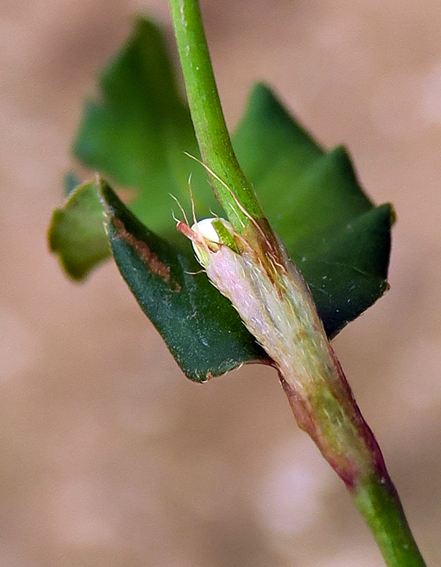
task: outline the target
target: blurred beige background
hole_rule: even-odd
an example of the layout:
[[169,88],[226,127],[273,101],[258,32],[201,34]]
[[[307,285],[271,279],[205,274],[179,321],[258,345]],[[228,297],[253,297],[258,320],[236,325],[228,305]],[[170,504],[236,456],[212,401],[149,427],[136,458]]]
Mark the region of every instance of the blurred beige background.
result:
[[[166,0],[32,0],[0,0],[0,231],[1,291],[0,318],[0,564],[9,567],[77,566],[114,567],[381,567],[383,563],[368,532],[345,491],[304,433],[298,431],[273,370],[251,366],[202,386],[186,381],[150,323],[144,318],[112,264],[98,271],[81,287],[68,282],[47,250],[45,235],[52,208],[61,204],[61,175],[69,166],[68,146],[79,119],[84,94],[93,92],[93,75],[130,31],[130,15],[142,9],[169,25]],[[428,565],[441,565],[441,288],[441,4],[435,1],[399,0],[204,0],[203,5],[213,58],[228,122],[234,127],[252,81],[261,78],[272,84],[285,102],[327,147],[345,142],[353,156],[362,182],[375,202],[393,201],[397,215],[388,294],[337,339],[336,348],[366,418],[377,435]]]

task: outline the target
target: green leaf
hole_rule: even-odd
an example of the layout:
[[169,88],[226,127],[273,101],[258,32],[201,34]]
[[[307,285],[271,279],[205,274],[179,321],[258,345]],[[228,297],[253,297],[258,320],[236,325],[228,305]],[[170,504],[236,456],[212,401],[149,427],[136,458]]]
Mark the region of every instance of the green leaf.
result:
[[242,324],[239,316],[228,301],[212,286],[196,261],[192,252],[181,254],[165,240],[157,236],[138,220],[125,206],[107,184],[103,181],[101,190],[106,206],[108,233],[114,257],[120,271],[141,307],[160,333],[177,362],[188,377],[196,381],[205,381],[211,377],[222,374],[246,362],[260,361],[269,359]]
[[313,249],[314,239],[299,244],[297,250],[292,254],[292,258],[300,269],[311,290],[319,313],[329,337],[333,337],[348,323],[356,318],[376,301],[389,287],[386,281],[390,247],[390,230],[394,215],[390,205],[386,204],[372,209],[354,219],[343,227],[337,226],[322,234],[321,246]]
[[135,23],[134,32],[126,44],[98,77],[100,98],[86,101],[83,118],[73,146],[73,154],[85,166],[105,174],[118,186],[125,188],[132,197],[131,210],[154,231],[159,231],[177,244],[182,244],[171,218],[172,201],[168,194],[175,195],[183,205],[189,205],[189,177],[192,176],[192,183],[201,186],[204,190],[195,192],[198,208],[201,214],[207,215],[211,207],[220,211],[212,195],[204,170],[183,152],[200,157],[188,108],[180,95],[164,37],[158,27],[148,20],[140,18]]
[[[74,148],[75,154],[83,164],[108,175],[121,187],[136,195],[130,206],[138,218],[134,217],[107,186],[103,190],[107,213],[113,220],[109,224],[109,234],[116,263],[143,310],[156,326],[186,374],[193,379],[203,380],[265,355],[242,325],[234,309],[209,283],[204,273],[194,277],[186,272],[199,270],[190,246],[175,229],[170,210],[176,208],[168,193],[175,194],[188,209],[188,177],[191,172],[198,216],[205,216],[213,201],[203,168],[184,155],[184,151],[199,156],[188,110],[180,97],[162,34],[148,21],[138,19],[133,36],[99,77],[101,99],[88,102]],[[234,146],[245,173],[255,187],[270,223],[282,239],[309,284],[328,335],[332,336],[371,305],[385,290],[390,247],[390,231],[393,215],[390,205],[375,208],[358,183],[350,158],[342,147],[326,153],[289,114],[266,86],[257,84],[251,95],[247,111],[234,136]],[[106,256],[109,244],[103,233],[103,208],[95,185],[90,196],[87,185],[75,190],[63,211],[56,211],[50,234],[51,244],[72,276],[79,278]],[[173,292],[146,263],[135,242],[144,242],[156,255],[159,262],[168,267],[181,292]],[[95,256],[90,241],[101,252]],[[78,210],[84,206],[84,219]]]
[[54,210],[48,235],[51,252],[57,253],[66,272],[74,279],[82,280],[92,268],[111,256],[110,249],[103,222],[103,206],[99,198],[97,181],[93,180],[85,183],[72,190],[63,208]]
[[156,327],[183,371],[192,380],[202,382],[227,372],[247,362],[268,361],[268,357],[242,324],[239,316],[228,301],[212,286],[196,261],[191,247],[182,253],[167,241],[151,231],[133,215],[106,182],[97,179],[76,188],[63,209],[56,209],[48,235],[52,250],[57,253],[68,274],[75,279],[82,279],[91,267],[113,253],[117,266],[142,309]]
[[256,84],[249,99],[246,113],[236,131],[233,142],[238,158],[248,177],[255,187],[267,216],[273,228],[281,237],[288,249],[295,246],[298,241],[308,235],[314,236],[333,223],[343,223],[373,207],[372,203],[364,193],[357,181],[349,156],[344,148],[339,147],[326,154],[307,132],[290,116],[268,87],[262,84]]
[[394,217],[391,205],[386,205],[376,208],[360,187],[350,159],[345,149],[339,146],[326,154],[304,129],[292,119],[268,87],[258,83],[251,94],[247,111],[234,136],[234,146],[244,171],[254,185],[271,225],[281,238],[309,285],[329,337],[334,336],[349,322],[358,316],[378,299],[388,287],[386,282],[390,251],[390,230]]

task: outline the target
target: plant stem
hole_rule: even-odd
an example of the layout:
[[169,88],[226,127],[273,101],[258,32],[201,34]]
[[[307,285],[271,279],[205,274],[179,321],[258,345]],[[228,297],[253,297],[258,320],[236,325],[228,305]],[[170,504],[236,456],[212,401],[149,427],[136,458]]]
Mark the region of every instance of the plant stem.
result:
[[225,185],[221,183],[214,176],[210,176],[210,181],[217,197],[236,231],[240,233],[250,224],[249,215],[256,218],[264,217],[261,208],[253,189],[244,174],[236,158],[224,117],[215,80],[200,11],[198,0],[170,0],[170,7],[187,94],[191,114],[203,162]]
[[[240,242],[242,248],[239,254],[224,246],[210,255],[210,248],[206,245],[207,259],[206,272],[213,284],[231,300],[245,324],[267,352],[280,372],[282,383],[299,425],[310,434],[325,457],[344,481],[357,507],[372,531],[388,567],[426,567],[408,525],[396,490],[388,474],[377,442],[361,415],[333,350],[328,341],[308,289],[302,278],[272,238],[273,233],[267,224],[255,194],[237,162],[222,111],[197,0],[169,0],[193,123],[204,163],[214,174],[210,178],[214,190],[236,232],[244,235]],[[264,239],[248,240],[251,219],[257,219]],[[186,229],[187,235],[197,243],[201,244],[201,235]],[[255,280],[260,273],[261,287]],[[274,317],[276,307],[281,312]],[[231,280],[225,280],[228,272]],[[248,272],[249,282],[244,279]]]
[[380,549],[387,566],[392,567],[425,567],[425,563],[414,539],[407,521],[397,492],[389,476],[376,476],[357,487],[353,495],[355,504],[371,530]]

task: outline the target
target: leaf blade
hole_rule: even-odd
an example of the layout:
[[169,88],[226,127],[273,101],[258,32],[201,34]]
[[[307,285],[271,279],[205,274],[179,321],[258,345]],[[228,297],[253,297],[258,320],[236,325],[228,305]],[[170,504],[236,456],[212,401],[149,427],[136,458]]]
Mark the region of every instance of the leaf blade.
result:
[[103,183],[101,190],[106,204],[108,232],[114,257],[121,274],[144,312],[156,327],[183,371],[192,380],[202,382],[227,372],[245,363],[267,360],[267,356],[242,324],[238,315],[227,299],[220,295],[203,273],[195,274],[200,268],[189,248],[187,255],[179,252],[166,241],[149,230],[128,210],[107,184]]
[[[394,217],[389,205],[375,206],[360,186],[350,158],[344,147],[338,147],[325,153],[304,128],[292,118],[269,88],[262,84],[257,84],[251,93],[247,110],[234,136],[235,148],[247,174],[254,184],[270,223],[284,243],[311,288],[319,314],[329,336],[333,337],[349,322],[357,317],[377,300],[389,288],[386,281],[391,242],[390,231]],[[347,233],[347,226],[354,226],[352,234]],[[275,128],[270,128],[275,116]],[[365,256],[371,259],[366,263]]]
[[67,274],[74,280],[83,280],[91,270],[111,256],[110,250],[103,222],[103,208],[99,197],[97,181],[93,180],[81,184],[70,192],[69,196],[63,208],[56,209],[53,213],[48,233],[49,246],[51,251],[57,254]]
[[[202,330],[194,326],[186,335],[192,357],[185,358],[185,348],[173,326],[172,312],[164,310],[162,320],[156,306],[165,304],[171,293],[164,288],[161,296],[156,285],[153,303],[142,299],[150,280],[146,277],[135,284],[135,273],[142,271],[142,262],[133,251],[134,240],[116,237],[117,227],[113,226],[112,249],[119,268],[148,317],[152,319],[186,374],[197,380],[220,374],[245,362],[265,359],[261,350],[243,326],[233,308],[209,283],[205,275],[184,277],[186,271],[198,269],[191,250],[175,229],[171,217],[170,191],[188,208],[189,199],[188,176],[192,173],[192,183],[198,214],[206,217],[210,208],[216,209],[203,168],[183,154],[184,150],[197,157],[198,151],[187,107],[181,99],[163,36],[152,22],[138,19],[132,37],[102,74],[99,83],[101,98],[89,101],[74,146],[75,155],[84,165],[105,172],[136,197],[129,206],[139,219],[124,217],[136,234],[150,246],[155,232],[163,239],[157,257],[160,264],[171,258],[187,294],[186,306],[173,303],[176,317],[188,320],[194,312],[208,309],[214,313],[212,321],[204,311],[205,325],[211,328],[210,350],[206,350]],[[376,208],[360,187],[348,153],[342,147],[326,153],[305,129],[294,120],[267,86],[257,85],[251,95],[248,109],[235,134],[234,144],[245,173],[254,184],[270,222],[284,242],[310,286],[328,335],[333,336],[385,292],[390,248],[391,211],[384,206]],[[87,222],[66,230],[72,243],[55,241],[53,248],[74,278],[80,279],[109,255],[109,241],[104,232],[102,217],[91,215],[85,206],[85,219],[94,218],[96,243],[100,242],[101,252],[94,257],[87,243]],[[67,217],[58,212],[57,222],[66,228],[73,211],[66,210]],[[128,215],[127,207],[118,199],[117,214]],[[218,344],[213,340],[220,332],[223,338]],[[353,224],[354,230],[349,234],[346,227]],[[97,196],[104,199],[100,187]],[[53,227],[49,239],[55,239]]]
[[73,145],[73,155],[85,166],[106,175],[118,186],[124,188],[132,193],[130,208],[138,217],[155,231],[164,234],[178,245],[180,241],[173,226],[170,211],[172,202],[168,195],[172,194],[188,208],[190,202],[188,185],[190,175],[194,185],[206,189],[195,192],[198,210],[206,216],[211,208],[219,210],[202,169],[183,152],[199,157],[199,152],[188,108],[179,92],[176,78],[163,34],[158,27],[148,20],[138,17],[131,37],[99,76],[98,82],[100,97],[86,101],[83,117]]

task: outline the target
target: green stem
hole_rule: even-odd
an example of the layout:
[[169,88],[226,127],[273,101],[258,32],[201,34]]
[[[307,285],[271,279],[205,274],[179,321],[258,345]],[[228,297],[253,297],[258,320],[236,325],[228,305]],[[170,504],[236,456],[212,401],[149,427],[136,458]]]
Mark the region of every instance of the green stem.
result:
[[365,520],[374,536],[378,546],[388,567],[427,567],[413,537],[397,492],[392,482],[388,476],[378,475],[377,478],[372,478],[355,489],[353,494],[355,504]]
[[[250,216],[256,219],[263,219],[264,215],[252,188],[237,162],[223,115],[212,68],[198,1],[194,0],[169,0],[171,11],[191,114],[203,161],[214,174],[209,178],[217,196],[236,232],[242,233],[250,224]],[[371,529],[388,567],[425,567],[408,525],[397,493],[386,471],[382,457],[376,442],[361,417],[348,387],[346,394],[349,404],[355,412],[348,411],[353,418],[348,425],[360,424],[362,436],[366,432],[365,443],[346,444],[332,443],[334,435],[338,440],[338,431],[331,430],[327,432],[322,419],[315,424],[313,415],[307,414],[304,425],[317,426],[316,442],[322,450],[329,442],[336,449],[337,461],[333,462],[333,457],[327,459],[337,470],[341,464],[340,475],[347,484],[357,507]],[[351,467],[347,468],[350,475],[345,479],[345,465],[351,464],[351,455],[357,455],[361,445],[361,475],[353,482],[347,481],[351,475]],[[298,393],[284,384],[293,409],[298,409]],[[340,423],[339,416],[345,409],[339,406],[335,415],[324,415],[333,426]],[[335,397],[341,401],[344,393]],[[312,356],[312,361],[316,362],[320,359]],[[343,391],[346,383],[342,377]]]
[[247,180],[236,158],[224,117],[215,80],[199,7],[198,0],[169,0],[172,17],[191,115],[204,164],[226,185],[221,184],[214,176],[210,175],[210,181],[217,197],[236,231],[240,233],[249,225],[249,219],[244,210],[254,218],[264,217],[262,211],[253,189]]

